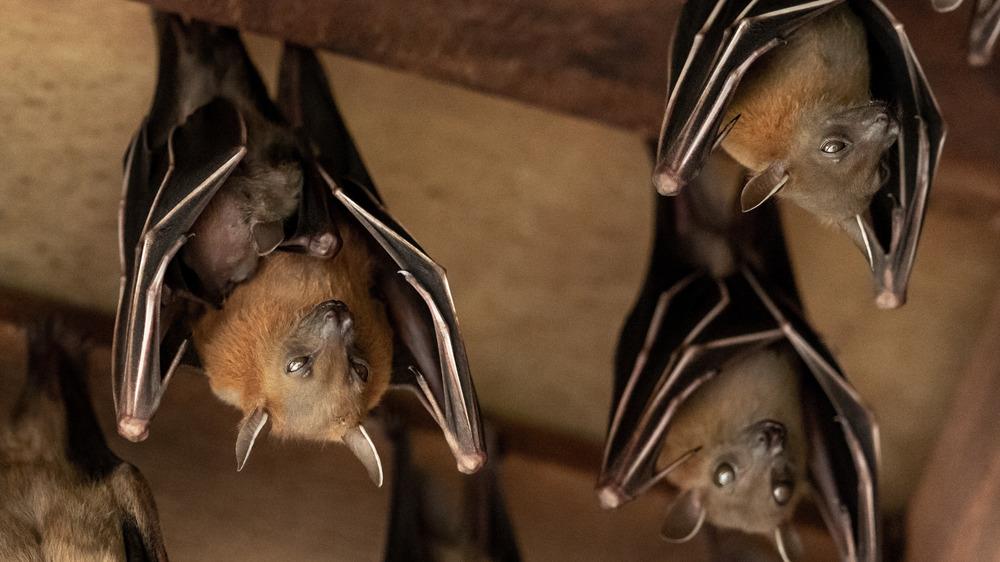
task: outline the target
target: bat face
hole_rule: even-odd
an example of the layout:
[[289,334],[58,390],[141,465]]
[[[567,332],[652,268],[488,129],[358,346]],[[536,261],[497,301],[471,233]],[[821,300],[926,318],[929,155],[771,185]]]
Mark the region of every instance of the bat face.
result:
[[788,184],[780,193],[823,220],[832,223],[851,218],[864,212],[870,204],[872,198],[887,178],[887,169],[883,164],[883,154],[896,140],[899,130],[898,122],[890,116],[883,104],[872,104],[834,112],[816,110],[807,117],[793,141],[788,159]]
[[260,407],[269,414],[276,435],[324,441],[341,440],[347,431],[358,426],[388,388],[391,371],[392,334],[383,304],[370,295],[370,265],[362,240],[353,240],[334,259],[322,260],[304,255],[278,252],[261,259],[261,267],[252,279],[236,288],[221,310],[209,312],[195,327],[194,340],[214,392],[225,401],[238,406],[246,415]]
[[884,105],[870,101],[868,58],[864,27],[847,6],[840,6],[804,25],[786,44],[775,49],[752,66],[736,94],[727,118],[737,120],[722,146],[742,164],[755,172],[740,196],[743,211],[751,210],[777,194],[793,201],[826,223],[834,224],[863,213],[887,178],[882,162],[885,151],[894,143],[899,132],[899,124],[888,113]]
[[706,521],[716,526],[769,535],[791,520],[806,478],[807,449],[798,394],[799,366],[786,347],[751,351],[730,361],[716,376],[699,389],[679,411],[676,418],[668,428],[660,458],[661,466],[674,461],[689,451],[696,451],[666,475],[668,479],[683,491],[695,492],[681,497],[697,501]]

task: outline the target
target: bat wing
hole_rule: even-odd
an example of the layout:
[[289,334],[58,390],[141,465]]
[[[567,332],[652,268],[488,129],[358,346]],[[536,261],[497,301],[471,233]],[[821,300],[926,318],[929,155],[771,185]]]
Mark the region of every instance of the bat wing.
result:
[[[194,112],[183,125],[173,129],[167,141],[167,162],[158,165],[158,154],[148,149],[148,128],[144,125],[135,136],[126,156],[125,191],[119,217],[123,275],[113,343],[113,382],[119,433],[132,440],[143,440],[148,434],[148,425],[158,406],[167,382],[187,348],[186,323],[183,318],[185,305],[180,294],[164,282],[177,272],[171,269],[171,262],[187,239],[192,226],[221,185],[246,153],[246,130],[240,115],[231,103],[218,99]],[[166,169],[157,189],[150,189],[150,183],[156,175],[153,170],[161,167]],[[167,349],[160,349],[165,340],[173,344]]]
[[782,300],[771,296],[752,274],[747,273],[746,278],[760,300],[767,308],[813,376],[805,385],[805,398],[810,447],[810,475],[818,494],[817,503],[842,558],[848,560],[876,561],[881,559],[879,499],[877,485],[880,444],[877,422],[864,401],[848,382],[825,346],[794,309],[783,305]]
[[[334,200],[331,204],[342,208],[363,226],[383,250],[394,274],[384,282],[387,301],[399,334],[417,364],[394,378],[397,383],[415,392],[441,428],[456,458],[459,470],[470,473],[475,471],[486,461],[478,403],[469,371],[468,362],[445,270],[430,258],[407,232],[383,207],[332,98],[322,67],[312,51],[288,45],[283,56],[281,76],[285,83],[280,86],[282,108],[293,124],[305,130],[319,149],[316,169]],[[326,150],[337,150],[337,154],[325,154]]]
[[127,463],[122,463],[112,474],[110,478],[111,489],[120,510],[122,531],[127,562],[141,562],[166,561],[167,557],[162,534],[159,526],[157,510],[149,486],[136,468]]
[[969,33],[968,58],[970,64],[976,66],[985,66],[990,62],[997,39],[1000,34],[1000,0],[978,0],[974,11]]
[[653,180],[658,192],[663,195],[674,195],[698,174],[710,154],[725,134],[723,121],[726,107],[733,96],[741,78],[756,59],[779,44],[809,19],[838,4],[844,0],[778,1],[718,0],[714,2],[686,1],[677,25],[671,49],[668,82],[668,95]]
[[872,73],[871,91],[875,98],[885,100],[895,106],[900,123],[900,133],[890,161],[890,176],[885,186],[876,194],[867,213],[854,224],[845,225],[845,229],[867,256],[872,267],[877,307],[894,308],[903,305],[925,213],[928,196],[945,137],[946,128],[936,101],[903,27],[878,0],[851,2],[868,31]]

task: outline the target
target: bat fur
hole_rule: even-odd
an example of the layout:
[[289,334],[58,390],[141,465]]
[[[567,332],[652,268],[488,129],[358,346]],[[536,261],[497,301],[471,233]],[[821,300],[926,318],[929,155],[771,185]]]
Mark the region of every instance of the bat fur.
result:
[[[236,287],[221,309],[208,311],[196,324],[192,338],[216,396],[249,414],[262,407],[270,417],[275,435],[326,441],[340,440],[346,430],[360,425],[388,388],[391,373],[393,337],[384,305],[372,295],[372,276],[375,264],[363,232],[353,230],[361,226],[351,224],[352,228],[340,228],[344,246],[333,259],[321,259],[298,253],[276,252],[262,258],[258,272],[248,281]],[[334,300],[346,305],[350,319],[346,328],[342,318],[309,320],[318,305]],[[290,360],[311,355],[312,367],[304,374],[286,372]],[[324,336],[315,335],[317,323],[340,322],[342,328]],[[358,361],[367,372],[367,382],[358,381]]]
[[742,207],[745,212],[759,205],[775,194],[789,199],[827,223],[838,224],[864,212],[885,180],[882,162],[883,153],[894,143],[900,128],[883,103],[872,101],[869,91],[869,62],[865,27],[844,3],[822,14],[805,24],[783,45],[774,48],[749,68],[727,110],[726,124],[739,117],[722,143],[722,148],[754,174],[742,192]]
[[[44,366],[37,364],[38,354],[32,353],[26,385],[8,423],[0,428],[0,559],[13,561],[60,560],[166,560],[155,506],[149,487],[136,468],[118,459],[106,446],[93,415],[82,376],[86,366],[86,347],[62,333],[56,345],[29,339],[29,348],[42,346]],[[87,465],[78,461],[76,456],[87,456]]]
[[[734,529],[750,533],[772,535],[775,530],[790,521],[799,500],[806,495],[807,446],[799,395],[799,368],[793,351],[785,346],[773,346],[739,355],[722,366],[717,375],[693,394],[682,406],[667,432],[660,458],[661,465],[665,466],[693,450],[698,450],[666,475],[667,479],[682,491],[694,491],[705,512],[705,520],[718,527]],[[731,481],[721,486],[716,475],[727,466],[733,469]],[[790,486],[789,495],[778,502],[776,489],[780,485]]]

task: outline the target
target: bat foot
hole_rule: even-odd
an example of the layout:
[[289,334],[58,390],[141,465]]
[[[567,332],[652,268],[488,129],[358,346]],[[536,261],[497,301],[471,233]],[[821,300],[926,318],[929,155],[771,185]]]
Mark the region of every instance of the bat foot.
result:
[[148,436],[149,432],[148,427],[148,420],[143,420],[135,417],[127,416],[118,420],[118,431],[120,435],[133,442],[139,442],[145,440]]
[[603,509],[613,509],[618,507],[626,501],[626,499],[622,493],[622,491],[611,486],[606,485],[599,488],[598,495],[599,503]]

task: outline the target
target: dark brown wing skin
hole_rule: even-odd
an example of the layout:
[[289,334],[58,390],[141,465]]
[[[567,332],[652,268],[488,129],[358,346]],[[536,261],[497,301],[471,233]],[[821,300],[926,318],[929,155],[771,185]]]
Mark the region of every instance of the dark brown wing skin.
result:
[[[685,3],[672,46],[667,103],[653,178],[659,194],[674,195],[695,178],[725,133],[724,112],[748,66],[810,18],[844,1],[814,2],[755,2],[747,13],[743,11],[752,4],[746,0]],[[851,9],[860,16],[868,32],[873,96],[892,105],[900,119],[901,132],[890,157],[890,178],[873,200],[868,212],[855,223],[841,225],[864,253],[872,268],[876,306],[891,309],[903,305],[930,189],[946,129],[934,97],[901,25],[878,0],[848,0]]]
[[[686,398],[703,384],[711,384],[711,377],[727,360],[756,347],[775,344],[792,346],[806,367],[802,391],[809,400],[810,477],[819,495],[817,502],[827,516],[828,527],[845,560],[879,560],[879,515],[877,486],[878,432],[872,415],[845,379],[828,351],[803,320],[775,208],[761,208],[759,213],[741,214],[732,200],[729,210],[695,193],[720,188],[730,193],[729,185],[700,185],[673,197],[657,196],[656,236],[646,282],[623,328],[617,354],[612,412],[597,489],[603,506],[613,508],[640,495],[665,476],[665,468],[656,464],[673,416]],[[715,253],[704,251],[708,237],[722,242]],[[699,184],[710,178],[722,181],[712,172],[699,179]],[[729,259],[733,268],[724,270]]]
[[515,533],[500,485],[499,467],[501,458],[496,433],[487,426],[488,463],[474,475],[464,476],[463,506],[450,506],[449,523],[455,523],[461,530],[457,534],[435,527],[436,521],[439,525],[444,514],[432,514],[425,500],[431,494],[428,484],[434,480],[433,474],[420,470],[411,457],[408,431],[402,419],[390,416],[389,433],[394,445],[393,487],[384,560],[388,562],[416,560],[448,560],[455,556],[442,555],[441,550],[462,554],[466,560],[489,560],[499,562],[519,562],[521,557]]
[[[445,271],[426,254],[413,238],[384,208],[335,104],[323,69],[313,51],[287,44],[281,62],[280,104],[291,123],[311,139],[317,152],[315,172],[323,181],[323,190],[316,189],[316,197],[337,216],[356,221],[367,230],[382,251],[383,268],[379,281],[399,340],[403,343],[395,360],[394,383],[417,394],[441,428],[456,458],[459,470],[469,473],[474,472],[486,461],[478,404]],[[321,213],[301,215],[320,217]]]

